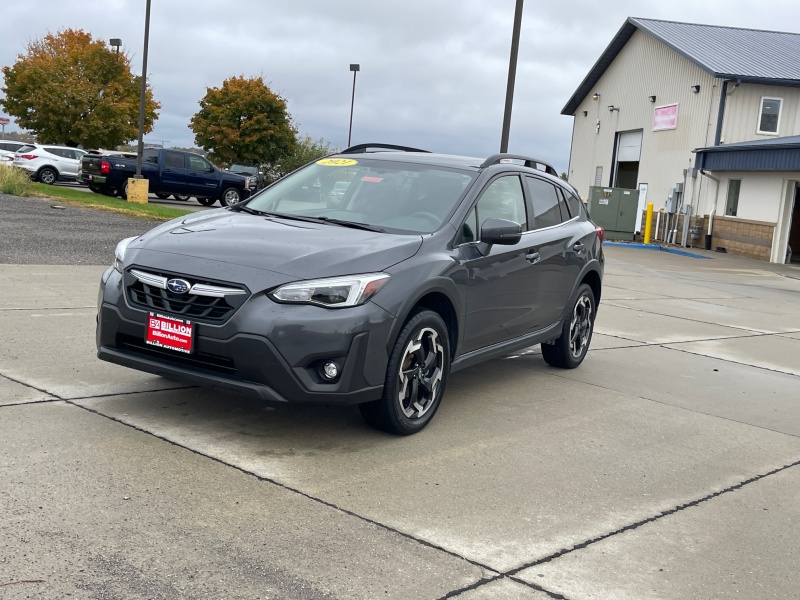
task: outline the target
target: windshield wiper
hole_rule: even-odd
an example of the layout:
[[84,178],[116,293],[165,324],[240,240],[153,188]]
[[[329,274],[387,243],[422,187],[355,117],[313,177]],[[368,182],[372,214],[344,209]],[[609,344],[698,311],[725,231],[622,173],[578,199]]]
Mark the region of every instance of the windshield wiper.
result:
[[381,233],[386,231],[382,228],[363,223],[321,216],[314,217],[265,211],[249,208],[248,206],[239,204],[229,208],[233,211],[243,211],[254,215],[306,222],[319,223],[329,223],[345,227]]
[[364,223],[344,220],[322,216],[320,217],[316,217],[318,220],[339,225],[341,226],[370,231],[382,233],[385,233],[385,229]]

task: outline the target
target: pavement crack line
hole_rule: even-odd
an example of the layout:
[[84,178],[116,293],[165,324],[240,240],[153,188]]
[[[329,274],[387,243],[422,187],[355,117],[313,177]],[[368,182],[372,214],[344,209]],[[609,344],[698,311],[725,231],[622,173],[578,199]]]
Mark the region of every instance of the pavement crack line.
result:
[[124,421],[91,408],[78,404],[70,400],[64,400],[67,404],[153,437],[173,446],[240,472],[263,482],[268,483],[334,510],[437,551],[441,552],[477,567],[488,573],[499,575],[499,571],[485,564],[465,557],[455,552],[433,543],[342,507],[269,477],[265,477],[235,464],[229,463],[224,460],[189,447],[143,428]]
[[610,538],[639,528],[646,525],[709,501],[723,495],[736,491],[756,482],[794,467],[800,466],[800,460],[781,466],[759,475],[754,476],[740,482],[697,499],[660,512],[650,517],[629,524],[607,533],[589,539],[568,548],[563,549],[537,560],[508,571],[505,575],[511,577],[529,568],[547,563]]
[[[637,308],[616,304],[612,301],[608,301],[604,305],[613,307],[642,313],[646,312],[650,315],[655,315],[678,319],[695,323],[706,324],[719,327],[724,327],[737,330],[750,332],[761,335],[776,335],[782,333],[796,333],[800,330],[794,330],[786,332],[766,332],[748,327],[732,325],[726,325],[718,323],[666,314],[655,311],[645,311],[641,308]],[[738,336],[729,336],[733,338]]]
[[539,592],[543,593],[555,600],[570,600],[566,596],[549,590],[536,584],[511,576],[501,574],[487,579],[483,579],[470,585],[454,590],[436,600],[446,600],[451,598],[455,598],[460,595],[480,588],[491,583],[504,579],[509,579],[515,582]]
[[[674,344],[679,344],[694,343],[689,341],[683,342],[668,342],[669,345],[659,344],[663,349],[689,354],[693,356],[699,356],[742,366],[745,366],[769,372],[778,373],[792,377],[800,377],[797,373],[795,373],[774,368],[737,361],[732,359],[715,356],[711,356],[685,349],[676,347],[670,347]],[[699,341],[718,341],[718,338],[707,340],[696,340]],[[758,336],[741,336],[744,337],[760,337]],[[722,338],[725,339],[741,339],[739,338]],[[779,334],[768,334],[767,335],[776,336]]]

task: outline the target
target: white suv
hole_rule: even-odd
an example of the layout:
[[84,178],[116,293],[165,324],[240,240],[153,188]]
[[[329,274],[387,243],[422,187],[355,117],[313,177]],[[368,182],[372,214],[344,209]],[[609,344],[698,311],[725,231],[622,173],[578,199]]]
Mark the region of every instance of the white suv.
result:
[[28,144],[23,142],[0,140],[0,164],[13,161],[14,153]]
[[80,161],[86,151],[74,148],[58,146],[31,144],[20,148],[14,156],[13,165],[29,172],[32,179],[48,184],[52,184],[59,180],[70,181],[77,180]]

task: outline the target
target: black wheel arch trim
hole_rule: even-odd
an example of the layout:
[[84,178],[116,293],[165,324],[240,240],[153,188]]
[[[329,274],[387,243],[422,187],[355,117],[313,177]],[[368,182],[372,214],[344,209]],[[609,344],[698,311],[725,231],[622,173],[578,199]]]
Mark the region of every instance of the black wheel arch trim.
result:
[[[458,307],[462,304],[455,282],[450,278],[442,276],[431,279],[427,285],[403,303],[395,315],[396,319],[391,328],[387,341],[387,352],[392,349],[402,329],[414,310],[424,298],[433,294],[441,294],[448,300],[452,309],[452,316],[457,324],[455,332],[449,331],[450,352],[451,362],[456,354],[458,343],[463,337],[463,319]],[[447,316],[440,314],[446,325],[450,328]],[[388,309],[378,302],[375,303],[391,313]],[[432,310],[439,312],[432,307],[428,306]]]

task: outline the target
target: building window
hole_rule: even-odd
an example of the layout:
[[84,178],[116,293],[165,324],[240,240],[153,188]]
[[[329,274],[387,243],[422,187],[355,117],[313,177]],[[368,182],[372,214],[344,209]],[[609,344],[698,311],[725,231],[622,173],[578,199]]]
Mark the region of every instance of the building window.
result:
[[728,184],[728,188],[726,208],[726,216],[736,216],[738,207],[739,196],[741,184],[741,180],[729,180]]
[[774,98],[762,97],[760,110],[759,125],[757,133],[762,134],[778,134],[780,115],[782,104],[782,99],[778,98]]
[[602,185],[602,181],[603,167],[601,166],[597,166],[595,171],[595,175],[594,186],[600,186]]

